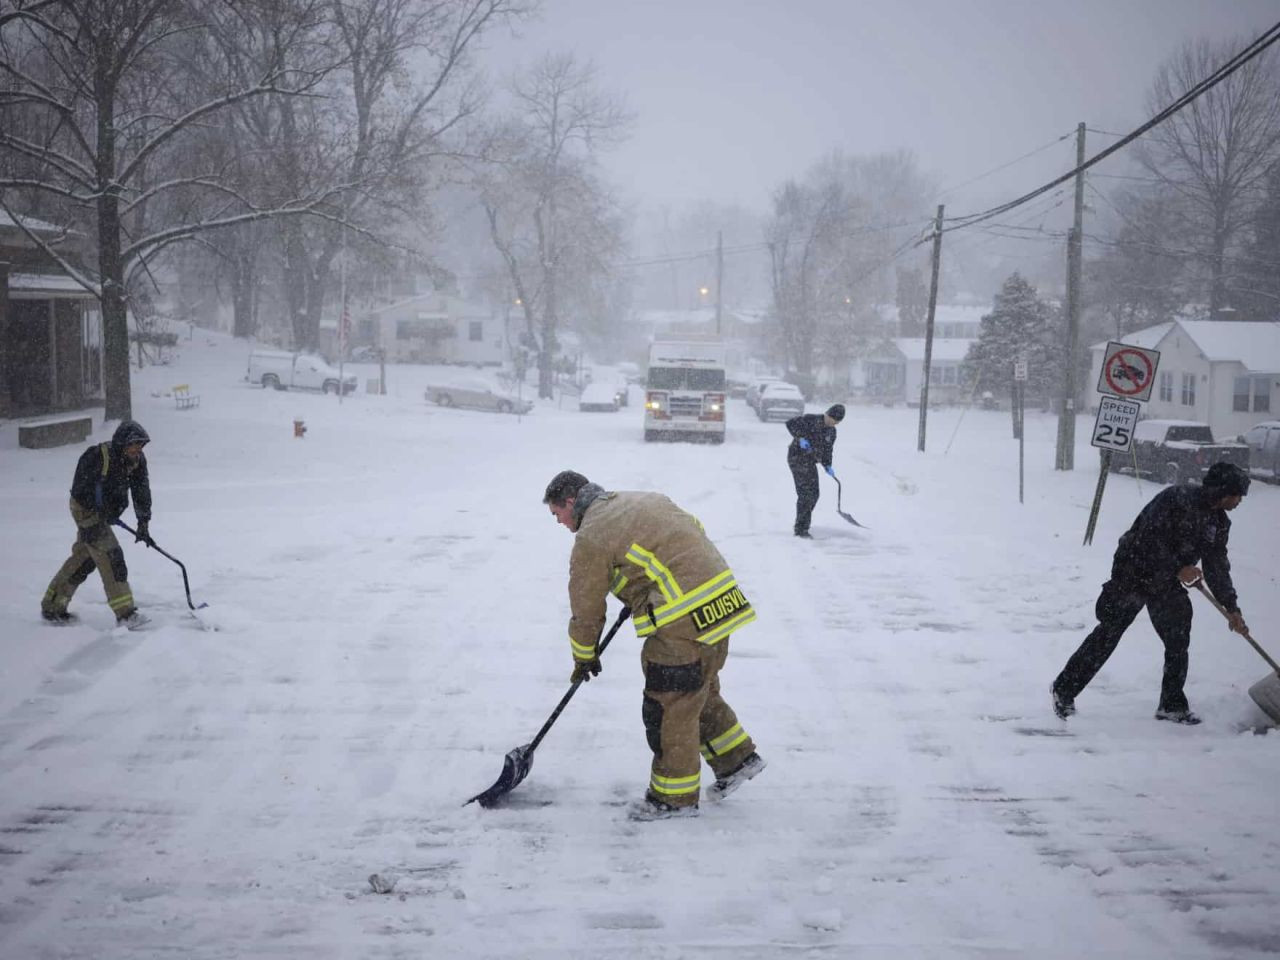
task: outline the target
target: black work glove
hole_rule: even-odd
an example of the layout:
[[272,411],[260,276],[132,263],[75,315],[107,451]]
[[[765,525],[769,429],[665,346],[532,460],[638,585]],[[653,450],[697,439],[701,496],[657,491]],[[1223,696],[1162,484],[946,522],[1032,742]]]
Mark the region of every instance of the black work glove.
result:
[[154,542],[149,534],[148,521],[143,520],[138,522],[135,534],[135,543],[140,542],[144,543],[149,547],[154,547]]
[[588,681],[594,676],[598,676],[602,668],[598,655],[588,660],[576,660],[571,677],[571,683],[576,683]]

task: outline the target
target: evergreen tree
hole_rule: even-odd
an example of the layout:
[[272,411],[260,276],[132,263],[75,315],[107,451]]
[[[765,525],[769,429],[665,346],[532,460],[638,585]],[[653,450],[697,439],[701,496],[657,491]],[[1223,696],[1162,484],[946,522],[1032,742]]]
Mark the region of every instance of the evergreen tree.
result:
[[990,391],[997,395],[1014,387],[1014,363],[1021,355],[1028,361],[1028,377],[1025,389],[1025,398],[1047,400],[1061,380],[1061,313],[1041,300],[1034,286],[1016,272],[1005,281],[995,298],[993,311],[982,317],[979,337],[970,347],[964,363],[965,376],[978,392]]

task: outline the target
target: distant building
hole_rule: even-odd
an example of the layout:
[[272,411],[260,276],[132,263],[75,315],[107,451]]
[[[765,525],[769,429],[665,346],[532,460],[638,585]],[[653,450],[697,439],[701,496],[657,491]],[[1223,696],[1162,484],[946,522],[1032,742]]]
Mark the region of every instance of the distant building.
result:
[[352,336],[352,343],[385,349],[387,359],[394,362],[445,363],[482,366],[501,365],[508,354],[506,339],[506,317],[494,315],[493,311],[446,294],[432,293],[412,297],[368,312],[357,324]]
[[[1239,321],[1174,320],[1139,330],[1119,338],[1121,342],[1160,351],[1160,356],[1150,401],[1143,406],[1144,417],[1194,420],[1208,423],[1217,439],[1232,437],[1245,432],[1256,422],[1275,419],[1280,408],[1280,323],[1255,323]],[[1091,377],[1087,385],[1090,411],[1096,412],[1098,400],[1097,388],[1107,341],[1092,344]]]
[[102,332],[98,298],[69,276],[60,263],[30,239],[28,231],[56,248],[76,266],[84,251],[83,237],[65,237],[58,227],[32,218],[20,217],[20,224],[0,211],[0,417],[26,417],[77,409],[103,401]]
[[[820,391],[825,397],[884,403],[906,402],[913,405],[918,403],[923,383],[925,337],[881,336],[872,340],[859,356],[840,362],[820,361],[818,365]],[[934,339],[930,360],[930,404],[944,404],[968,401],[968,387],[962,381],[962,367],[969,348],[979,335],[982,316],[991,310],[990,306],[960,306],[938,304],[935,311]],[[876,311],[882,320],[880,330],[891,331],[899,329],[896,307],[885,306]]]

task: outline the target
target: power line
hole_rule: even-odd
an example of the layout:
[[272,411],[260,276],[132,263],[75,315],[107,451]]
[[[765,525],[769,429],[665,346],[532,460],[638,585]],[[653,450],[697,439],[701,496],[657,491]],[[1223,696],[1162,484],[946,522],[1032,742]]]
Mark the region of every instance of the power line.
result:
[[1279,21],[1208,76],[1185,92],[1172,103],[1149,120],[1082,164],[1044,185],[1016,199],[977,214],[948,219],[953,221],[951,226],[942,228],[944,233],[965,228],[995,217],[1014,209],[1073,179],[1081,172],[1090,168],[1121,149],[1189,104],[1263,52],[1280,38],[1280,23]]
[[1055,139],[1020,156],[973,178],[945,189],[938,195],[940,200],[957,190],[977,182],[1033,156],[1058,144],[1074,135],[1074,130]]

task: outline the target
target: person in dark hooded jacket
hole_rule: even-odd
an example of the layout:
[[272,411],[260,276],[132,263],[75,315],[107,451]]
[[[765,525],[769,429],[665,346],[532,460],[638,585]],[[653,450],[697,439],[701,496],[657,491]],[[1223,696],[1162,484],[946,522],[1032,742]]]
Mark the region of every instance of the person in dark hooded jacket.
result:
[[137,422],[127,419],[116,429],[110,442],[92,445],[79,457],[71,488],[70,510],[78,531],[71,554],[50,583],[40,606],[44,620],[61,624],[75,619],[67,608],[77,589],[96,568],[102,579],[108,602],[119,622],[133,629],[148,622],[137,610],[129,584],[123,552],[111,528],[132,501],[137,522],[136,542],[152,543],[149,533],[152,503],[147,464],[143,449],[151,438]]
[[821,464],[829,475],[834,476],[832,464],[833,450],[836,439],[836,427],[845,417],[845,407],[841,404],[834,404],[823,414],[800,414],[786,421],[786,427],[793,439],[787,450],[787,463],[792,474],[797,497],[795,521],[793,531],[797,537],[812,539],[809,530],[812,513],[820,494],[817,464]]
[[1155,496],[1140,513],[1131,528],[1121,537],[1113,561],[1111,579],[1104,584],[1095,606],[1099,623],[1072,656],[1050,688],[1055,713],[1064,720],[1075,712],[1074,701],[1105,663],[1130,624],[1144,607],[1165,648],[1163,678],[1156,718],[1186,724],[1201,722],[1191,710],[1183,690],[1188,670],[1192,606],[1186,590],[1202,578],[1228,613],[1230,630],[1247,633],[1230,574],[1227,546],[1231,522],[1226,513],[1237,508],[1251,484],[1247,473],[1231,463],[1216,463],[1209,468],[1201,484],[1172,485]]

